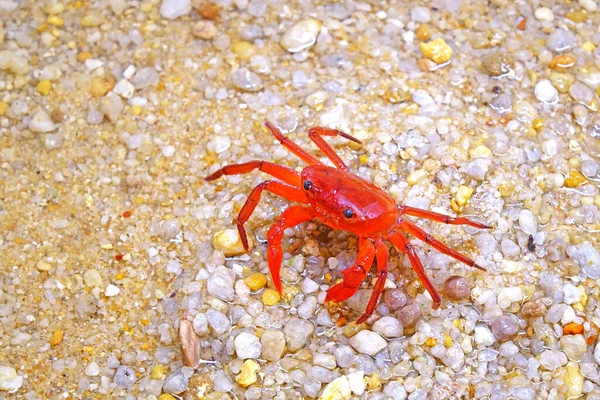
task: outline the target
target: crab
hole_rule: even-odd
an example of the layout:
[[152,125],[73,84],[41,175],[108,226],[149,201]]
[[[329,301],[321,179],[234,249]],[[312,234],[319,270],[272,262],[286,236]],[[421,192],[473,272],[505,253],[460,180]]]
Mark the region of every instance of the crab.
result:
[[248,251],[248,241],[244,225],[255,209],[263,191],[271,192],[297,204],[289,205],[270,228],[267,237],[267,260],[274,287],[283,296],[283,289],[280,276],[280,271],[283,254],[282,239],[286,229],[316,219],[333,229],[349,231],[358,237],[358,253],[354,264],[342,271],[342,280],[329,288],[325,301],[343,302],[355,294],[369,273],[375,259],[377,264],[377,279],[365,311],[357,320],[357,324],[364,322],[373,314],[384,288],[388,273],[388,251],[386,240],[392,243],[400,253],[406,254],[418,278],[432,298],[432,308],[437,309],[441,303],[441,297],[429,279],[413,245],[408,240],[405,234],[410,234],[443,253],[469,266],[486,271],[471,259],[446,245],[408,219],[407,216],[418,217],[453,225],[466,225],[481,229],[490,229],[488,225],[463,217],[454,217],[426,210],[399,204],[379,187],[352,173],[344,162],[324,139],[323,136],[339,136],[360,144],[359,140],[339,130],[322,127],[308,128],[308,136],[335,166],[328,166],[287,137],[273,123],[265,122],[265,126],[283,146],[308,164],[300,173],[284,166],[262,160],[257,160],[224,166],[205,178],[206,181],[213,181],[225,175],[245,174],[257,169],[279,179],[265,181],[254,187],[235,221],[243,247]]

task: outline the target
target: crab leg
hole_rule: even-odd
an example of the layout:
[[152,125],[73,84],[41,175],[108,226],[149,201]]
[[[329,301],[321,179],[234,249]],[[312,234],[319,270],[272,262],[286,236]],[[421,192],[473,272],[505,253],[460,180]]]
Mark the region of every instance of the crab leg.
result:
[[301,180],[299,173],[289,168],[266,161],[259,160],[255,160],[244,163],[226,165],[204,179],[207,181],[215,180],[224,175],[236,175],[248,173],[256,169],[269,174],[276,178],[295,186],[300,186]]
[[316,216],[312,208],[298,205],[293,205],[286,209],[268,231],[267,240],[268,245],[267,254],[267,259],[274,286],[280,295],[284,295],[280,277],[280,271],[283,254],[282,250],[281,243],[285,229],[295,226],[303,222],[310,221]]
[[248,251],[248,242],[244,226],[243,225],[249,218],[259,202],[262,192],[266,190],[292,201],[306,203],[306,196],[304,192],[298,188],[289,184],[277,181],[265,181],[256,186],[249,195],[238,216],[236,222],[239,234],[243,245],[246,251]]
[[334,150],[321,136],[341,136],[357,143],[362,144],[362,142],[355,138],[341,131],[333,129],[321,127],[313,127],[308,130],[309,137],[336,167],[347,171],[348,168],[341,158],[336,154]]
[[490,229],[491,227],[485,224],[475,221],[469,219],[465,217],[453,217],[446,215],[434,212],[427,210],[416,208],[408,206],[400,205],[398,208],[401,215],[404,214],[408,215],[432,220],[448,224],[457,225],[466,225],[478,228],[485,229]]
[[414,248],[402,234],[393,230],[388,237],[389,241],[401,252],[407,254],[407,255],[412,266],[419,279],[431,296],[433,300],[433,308],[437,309],[441,303],[441,298],[426,274],[423,266]]
[[325,301],[327,302],[331,301],[340,302],[345,301],[357,292],[358,288],[365,278],[369,271],[372,265],[375,253],[375,248],[370,239],[360,237],[358,245],[359,251],[355,263],[350,267],[342,271],[343,281],[334,285],[328,290]]
[[387,278],[388,270],[388,251],[382,239],[378,238],[375,242],[375,247],[378,273],[377,280],[367,306],[365,312],[356,322],[356,324],[360,324],[366,320],[373,312],[383,291],[384,286]]
[[450,248],[446,245],[410,221],[401,219],[398,225],[398,228],[416,237],[441,252],[469,266],[485,271],[484,268],[476,264],[473,260]]
[[322,162],[312,155],[307,152],[303,149],[297,144],[290,139],[284,136],[280,130],[274,125],[267,121],[264,124],[270,131],[277,140],[285,147],[305,162],[310,165],[322,165]]

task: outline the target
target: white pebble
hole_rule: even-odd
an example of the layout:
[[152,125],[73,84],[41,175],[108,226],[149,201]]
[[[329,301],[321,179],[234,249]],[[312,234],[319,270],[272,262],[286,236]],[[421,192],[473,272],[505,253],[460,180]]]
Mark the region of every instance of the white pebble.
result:
[[541,7],[536,9],[534,15],[537,20],[544,21],[553,21],[554,19],[554,15],[551,9],[546,7]]
[[482,347],[487,347],[493,344],[495,340],[493,335],[488,327],[483,325],[475,326],[475,335],[474,337],[475,343]]
[[597,10],[597,4],[595,1],[591,0],[579,0],[579,4],[587,11],[589,12],[593,12]]
[[365,391],[364,372],[360,370],[349,374],[347,376],[350,386],[352,393],[357,396],[361,396]]
[[168,146],[164,146],[161,148],[161,152],[163,156],[168,158],[173,156],[175,152],[175,147],[171,145],[166,145]]
[[91,362],[93,363],[88,364],[86,368],[85,369],[85,374],[88,376],[98,376],[100,371],[100,369],[97,363],[95,362]]
[[135,90],[135,87],[126,79],[121,79],[115,86],[113,90],[116,93],[122,97],[128,99],[132,98]]
[[17,391],[23,384],[23,377],[18,375],[15,369],[11,367],[4,366],[0,366],[0,391],[6,391],[9,393],[13,393]]
[[112,284],[109,284],[105,290],[105,295],[108,297],[112,297],[117,295],[120,293],[120,289],[116,286]]
[[387,346],[387,341],[377,333],[369,330],[364,330],[357,333],[357,334],[350,338],[349,342],[352,347],[359,352],[373,356],[383,349]]
[[402,336],[403,332],[403,328],[397,318],[389,316],[384,316],[375,322],[372,327],[373,331],[374,331],[385,337],[392,338],[398,337]]
[[530,210],[522,209],[519,215],[519,225],[525,234],[534,236],[537,232],[537,224],[534,215]]
[[522,290],[518,287],[512,287],[506,288],[501,289],[498,295],[497,301],[500,308],[505,309],[509,307],[512,302],[519,302],[523,299],[524,295]]
[[414,7],[411,11],[411,19],[412,21],[422,23],[429,22],[431,17],[429,7],[420,6],[418,7]]
[[34,114],[29,124],[29,129],[35,132],[42,133],[54,131],[56,128],[56,126],[48,114],[45,111],[41,110]]
[[573,304],[579,302],[581,298],[581,293],[580,289],[570,283],[566,283],[563,288],[564,292],[564,302],[567,304]]
[[281,39],[280,43],[282,47],[291,53],[299,52],[315,44],[322,25],[320,21],[312,18],[308,18],[300,21],[288,29]]
[[166,19],[175,19],[181,16],[188,14],[191,10],[191,0],[163,0],[161,5],[160,12],[161,16]]
[[303,280],[302,285],[302,289],[303,293],[307,294],[311,294],[317,292],[319,289],[320,285],[308,277]]
[[261,344],[258,338],[254,335],[250,333],[246,332],[241,332],[234,340],[234,345],[237,356],[241,359],[254,359],[259,357],[261,353]]
[[552,84],[549,80],[543,79],[538,82],[535,86],[534,93],[538,100],[548,104],[555,104],[558,100],[558,91]]
[[104,65],[104,62],[100,60],[96,59],[88,58],[90,59],[85,60],[85,64],[86,68],[90,71],[92,71]]

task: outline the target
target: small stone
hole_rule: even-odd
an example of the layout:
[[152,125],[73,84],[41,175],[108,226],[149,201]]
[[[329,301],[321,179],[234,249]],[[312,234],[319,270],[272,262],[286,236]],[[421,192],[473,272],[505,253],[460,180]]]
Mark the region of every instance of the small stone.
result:
[[554,20],[554,15],[551,9],[547,7],[540,7],[535,10],[534,15],[537,20],[543,21],[547,21],[549,22]]
[[567,356],[562,352],[555,350],[548,349],[542,352],[539,357],[539,361],[542,367],[547,370],[554,372],[558,368],[564,365],[568,362]]
[[125,0],[109,0],[108,4],[115,15],[121,15],[125,10],[128,6],[128,2]]
[[36,264],[36,268],[41,271],[49,271],[52,267],[53,266],[49,263],[43,260],[41,260]]
[[115,86],[113,90],[113,92],[119,95],[124,98],[128,99],[132,98],[135,90],[135,88],[128,80],[124,79],[121,79]]
[[533,214],[530,210],[526,209],[522,209],[519,214],[519,225],[525,234],[535,236],[537,232],[537,223]]
[[535,301],[531,301],[527,302],[522,306],[521,311],[522,316],[526,318],[530,318],[539,317],[543,316],[546,312],[546,307],[541,301],[537,300]]
[[19,376],[14,368],[0,365],[0,391],[6,391],[9,393],[13,393],[20,389],[23,384],[24,380],[22,376]]
[[29,124],[29,129],[35,132],[42,133],[50,132],[56,130],[57,127],[48,114],[45,111],[41,110],[35,113],[32,118]]
[[193,368],[197,366],[200,360],[200,340],[195,332],[194,325],[189,321],[185,319],[181,319],[179,326],[179,337],[182,349],[183,357],[185,364]]
[[147,87],[152,87],[158,85],[159,81],[160,81],[160,77],[158,73],[155,68],[151,67],[146,67],[137,71],[134,76],[132,82],[135,88],[139,90],[139,89],[143,89]]
[[597,3],[593,0],[578,0],[579,4],[587,11],[591,13],[591,12],[595,12],[598,8]]
[[429,7],[419,6],[411,9],[411,20],[415,22],[424,23],[429,22],[431,18]]
[[224,333],[228,331],[231,326],[229,318],[223,313],[214,309],[210,309],[206,311],[206,316],[208,323],[215,333],[219,335]]
[[549,64],[550,68],[555,69],[562,72],[572,67],[576,64],[577,59],[575,56],[568,54],[561,54],[553,58]]
[[[231,229],[226,229],[217,232],[213,234],[212,241],[213,247],[217,250],[222,251],[225,256],[228,257],[244,254],[245,252],[242,242],[237,230]],[[248,238],[248,244],[250,249],[252,246],[252,242],[250,238]]]
[[446,354],[443,356],[442,361],[443,363],[457,373],[463,369],[465,362],[465,356],[464,352],[461,347],[456,344],[447,350]]
[[192,325],[193,323],[193,328],[197,335],[202,336],[208,335],[209,331],[208,324],[208,319],[205,313],[200,313],[195,316]]
[[437,64],[442,64],[450,60],[452,54],[452,50],[450,46],[445,42],[443,38],[438,38],[430,42],[420,43],[420,48],[424,56],[425,57],[433,61]]
[[500,51],[489,54],[482,59],[482,65],[485,71],[491,76],[502,76],[507,74],[514,70],[514,61],[512,57],[509,53]]
[[101,98],[99,106],[99,111],[103,113],[110,122],[115,122],[119,119],[120,115],[124,108],[124,104],[121,98],[116,94],[112,92]]
[[494,337],[492,333],[488,327],[483,325],[479,325],[475,327],[475,333],[474,337],[475,343],[482,347],[487,347],[492,345],[495,341]]
[[563,52],[568,51],[575,47],[577,43],[575,35],[572,32],[561,29],[555,29],[548,37],[546,41],[546,45],[551,51],[559,53]]
[[233,272],[224,266],[219,266],[207,280],[207,291],[213,296],[225,301],[232,301],[235,297]]
[[405,400],[407,397],[407,392],[403,384],[399,381],[390,381],[384,386],[383,393],[393,400]]
[[192,33],[194,36],[204,40],[209,40],[215,37],[217,32],[217,28],[214,22],[207,20],[201,20],[194,24],[192,31]]
[[390,289],[385,291],[383,295],[383,302],[388,306],[391,311],[394,311],[405,306],[409,302],[409,298],[405,291],[401,289],[397,288],[398,289]]
[[453,300],[462,300],[468,298],[470,294],[471,288],[469,281],[465,278],[461,276],[452,276],[447,279],[444,285],[445,291],[448,297]]
[[498,305],[501,309],[508,309],[513,302],[519,302],[523,299],[524,295],[522,290],[518,287],[512,287],[508,288],[503,288],[499,291],[497,299]]
[[298,318],[293,318],[284,326],[283,330],[289,351],[295,352],[303,348],[314,331],[314,325],[310,322],[306,320]]
[[300,21],[288,29],[281,38],[280,45],[286,50],[291,53],[296,53],[308,48],[315,44],[322,25],[320,21],[312,18],[308,18]]
[[232,73],[231,77],[233,82],[236,87],[242,90],[249,92],[254,92],[259,91],[263,88],[262,79],[258,75],[250,71],[246,68],[240,68]]
[[581,293],[580,289],[570,283],[566,283],[563,288],[564,292],[564,301],[565,303],[570,305],[579,302],[581,298]]
[[375,355],[385,348],[387,347],[387,341],[377,333],[369,330],[362,330],[355,335],[350,338],[349,343],[354,349],[360,353],[367,354],[371,356]]
[[163,18],[172,20],[187,14],[191,11],[191,0],[163,0],[160,9],[160,13]]
[[584,243],[567,247],[567,254],[571,260],[576,261],[584,274],[592,279],[596,279],[600,277],[600,255],[597,249],[592,246],[590,242],[584,242]]
[[252,385],[257,382],[257,373],[260,369],[259,364],[255,361],[251,359],[246,359],[242,365],[241,371],[236,377],[236,383],[243,387],[247,387]]
[[316,293],[319,289],[320,287],[318,283],[308,277],[303,280],[302,285],[302,290],[304,294],[311,294]]
[[244,283],[247,285],[250,290],[255,291],[262,289],[266,284],[267,282],[267,276],[261,273],[253,273],[244,279]]
[[494,320],[492,324],[492,331],[494,335],[498,341],[503,342],[511,340],[515,337],[518,332],[518,326],[514,318],[508,315],[502,315]]
[[96,362],[92,362],[86,366],[85,370],[85,374],[88,376],[98,376],[100,372],[100,369],[97,363]]
[[422,314],[418,305],[416,304],[412,304],[404,307],[396,312],[396,316],[404,328],[411,327],[415,325],[420,319]]
[[261,353],[261,344],[256,336],[250,333],[246,332],[241,332],[234,340],[234,345],[237,356],[241,359],[254,359],[259,357]]
[[169,375],[165,381],[163,385],[162,389],[165,393],[176,394],[184,392],[188,388],[189,384],[189,380],[187,376],[183,373],[180,368]]
[[521,251],[520,247],[514,242],[512,240],[505,238],[501,241],[501,249],[504,256],[504,257],[509,258],[513,258],[519,255]]
[[105,295],[108,297],[112,297],[118,295],[120,292],[120,288],[112,284],[109,284],[105,290]]
[[422,180],[428,175],[426,171],[423,169],[417,169],[409,174],[406,179],[406,181],[409,185],[413,186],[417,184]]
[[351,390],[354,395],[360,396],[365,392],[364,371],[358,370],[347,375],[347,376]]
[[587,350],[587,344],[584,336],[580,334],[574,335],[565,335],[560,338],[560,346],[562,351],[564,351],[568,358],[572,360],[580,360]]
[[63,339],[64,335],[64,334],[63,330],[59,329],[55,331],[54,331],[51,336],[49,342],[51,346],[55,346],[61,343]]
[[580,81],[576,81],[570,86],[569,93],[575,101],[579,103],[584,105],[589,106],[593,103],[594,97],[594,92],[586,85]]
[[553,71],[550,74],[550,80],[552,84],[559,92],[564,94],[568,92],[571,86],[575,82],[575,78],[572,74],[568,73],[564,73]]
[[325,387],[318,400],[350,400],[352,395],[350,384],[347,376],[340,376],[329,383]]
[[372,327],[373,331],[385,337],[390,338],[394,338],[402,336],[403,332],[403,328],[399,321],[395,318],[390,316],[384,316],[375,322]]
[[219,15],[219,6],[211,2],[205,1],[207,2],[203,2],[198,8],[197,11],[202,17],[206,19],[213,20],[217,19]]
[[113,378],[113,381],[115,385],[121,388],[129,388],[135,383],[136,379],[136,375],[133,369],[127,366],[121,365],[117,369]]
[[549,104],[555,104],[558,100],[558,90],[554,87],[550,81],[546,79],[542,79],[536,84],[534,89],[534,93],[537,99],[542,102]]
[[50,92],[52,88],[52,83],[47,80],[43,80],[45,81],[40,81],[36,87],[37,91],[44,96],[47,96]]
[[260,339],[261,343],[261,354],[263,358],[269,361],[276,361],[280,360],[285,350],[286,346],[285,336],[281,331],[277,330],[271,330],[269,329],[264,331]]
[[471,188],[467,186],[461,185],[457,191],[456,194],[456,200],[458,204],[458,205],[462,206],[466,205],[466,204],[470,198],[473,192],[473,188]]
[[81,20],[81,25],[84,27],[97,27],[101,25],[104,21],[104,17],[101,11],[97,9],[89,9],[84,15]]
[[5,70],[14,74],[19,75],[23,75],[29,73],[29,67],[27,59],[24,58],[17,54],[15,51],[4,50],[0,52],[0,70]]
[[582,394],[584,390],[584,377],[577,362],[570,361],[565,368],[566,369],[566,373],[564,377],[564,382],[567,388],[566,398],[571,399],[579,398]]

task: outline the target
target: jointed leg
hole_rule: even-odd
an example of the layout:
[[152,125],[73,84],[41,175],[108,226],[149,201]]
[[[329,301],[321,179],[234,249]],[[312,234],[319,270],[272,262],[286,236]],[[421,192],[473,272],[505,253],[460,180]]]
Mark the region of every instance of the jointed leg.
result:
[[284,136],[280,130],[275,126],[271,123],[267,121],[265,125],[271,132],[280,143],[289,150],[301,159],[310,165],[317,165],[322,164],[317,158],[307,152],[298,145],[288,138]]
[[343,281],[334,285],[328,290],[325,302],[331,301],[341,302],[346,300],[356,293],[360,285],[364,280],[372,265],[375,253],[375,248],[370,239],[359,237],[358,249],[359,251],[355,263],[350,267],[346,269],[342,272],[343,277]]
[[262,191],[266,190],[292,201],[306,203],[306,196],[304,192],[295,186],[290,185],[279,181],[265,181],[258,185],[253,189],[238,215],[236,223],[242,243],[246,251],[248,251],[248,242],[244,226],[242,225],[247,221],[259,202]]
[[320,127],[313,127],[308,130],[309,137],[317,146],[337,167],[348,171],[348,168],[341,158],[336,154],[334,150],[321,136],[341,136],[360,144],[362,143],[359,140],[343,132],[338,130]]
[[382,239],[378,238],[375,243],[376,257],[377,261],[378,275],[377,280],[365,312],[356,322],[356,324],[360,324],[366,320],[373,312],[383,291],[384,286],[387,278],[388,270],[388,251],[386,246]]
[[475,221],[469,219],[465,217],[453,217],[438,213],[427,210],[411,207],[402,205],[397,208],[399,208],[400,214],[404,214],[412,216],[419,217],[436,221],[448,224],[457,225],[466,225],[478,228],[485,229],[490,229],[491,227],[485,224]]
[[224,175],[236,175],[248,173],[255,169],[257,169],[292,185],[300,187],[301,181],[300,174],[292,169],[266,161],[257,160],[239,164],[228,164],[204,179],[207,181],[215,180]]
[[280,277],[280,271],[283,254],[281,244],[282,239],[285,229],[295,226],[303,222],[311,220],[316,216],[312,208],[296,205],[287,208],[269,230],[267,238],[268,247],[267,252],[267,259],[272,279],[276,289],[283,296],[283,290]]
[[450,248],[446,245],[435,238],[413,223],[407,220],[403,220],[398,224],[398,228],[414,236],[435,248],[439,251],[471,267],[474,267],[484,271],[484,268],[476,264],[473,260]]
[[437,309],[441,303],[441,298],[427,276],[423,266],[414,248],[402,234],[392,230],[388,238],[399,251],[407,255],[412,266],[419,279],[431,296],[433,300],[433,308]]

